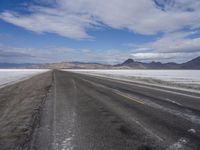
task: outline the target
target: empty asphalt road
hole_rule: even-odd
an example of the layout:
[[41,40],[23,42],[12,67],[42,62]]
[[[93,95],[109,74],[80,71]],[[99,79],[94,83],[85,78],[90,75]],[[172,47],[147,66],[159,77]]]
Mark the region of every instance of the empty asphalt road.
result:
[[40,122],[34,133],[32,141],[30,144],[30,149],[35,150],[163,150],[200,150],[200,94],[187,91],[183,91],[176,89],[163,88],[159,87],[136,83],[130,83],[122,81],[103,78],[56,70],[53,73],[53,85],[42,110]]

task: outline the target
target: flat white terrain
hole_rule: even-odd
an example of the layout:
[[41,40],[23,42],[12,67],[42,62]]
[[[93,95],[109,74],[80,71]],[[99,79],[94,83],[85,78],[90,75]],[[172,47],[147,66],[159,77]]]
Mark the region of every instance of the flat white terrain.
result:
[[47,71],[49,70],[43,69],[0,69],[0,87],[2,87],[9,84],[15,83],[15,82],[23,80],[31,77],[37,74],[39,74]]
[[126,78],[131,79],[131,77],[134,78],[147,78],[160,80],[164,81],[168,81],[176,83],[193,84],[200,84],[200,70],[69,70],[67,71],[72,71],[74,72],[88,74],[92,75],[96,75],[112,77],[112,76],[115,77]]

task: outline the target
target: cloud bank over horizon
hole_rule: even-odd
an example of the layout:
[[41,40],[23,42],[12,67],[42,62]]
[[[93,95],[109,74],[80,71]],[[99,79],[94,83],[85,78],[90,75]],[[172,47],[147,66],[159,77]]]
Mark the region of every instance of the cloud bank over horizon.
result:
[[[140,35],[144,37],[153,36],[156,38],[147,42],[139,43],[129,42],[121,44],[129,44],[128,51],[123,50],[123,48],[113,48],[114,50],[109,49],[102,51],[103,55],[86,46],[85,49],[90,49],[91,55],[84,53],[85,57],[85,60],[92,61],[96,60],[95,55],[99,55],[100,59],[111,63],[116,62],[120,50],[120,55],[124,53],[124,56],[133,58],[137,60],[150,61],[150,60],[182,62],[192,58],[200,54],[200,38],[199,34],[200,22],[200,1],[192,0],[115,0],[111,0],[108,2],[104,0],[99,1],[95,0],[36,0],[29,2],[24,2],[23,11],[9,10],[6,9],[1,11],[0,15],[0,19],[14,25],[40,34],[51,33],[61,36],[65,38],[77,41],[88,41],[88,40],[99,43],[97,37],[90,33],[92,31],[101,32],[102,28],[104,30],[110,29],[125,32],[129,32],[135,36]],[[108,53],[112,53],[111,56],[117,58],[107,58]]]

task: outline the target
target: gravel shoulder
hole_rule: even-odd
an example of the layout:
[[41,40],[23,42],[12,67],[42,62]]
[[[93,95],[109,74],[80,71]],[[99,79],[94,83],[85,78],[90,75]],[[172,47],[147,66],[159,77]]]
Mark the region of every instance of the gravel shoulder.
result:
[[15,84],[4,87],[0,89],[0,146],[1,150],[11,150],[28,149],[29,142],[31,138],[34,128],[37,124],[39,120],[40,111],[52,84],[52,72],[50,71],[45,73],[37,75],[31,78]]

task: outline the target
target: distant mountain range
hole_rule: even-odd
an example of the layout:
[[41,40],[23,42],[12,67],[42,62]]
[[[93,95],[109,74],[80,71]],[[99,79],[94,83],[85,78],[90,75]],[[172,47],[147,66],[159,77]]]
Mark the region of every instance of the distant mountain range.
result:
[[195,58],[187,62],[180,64],[175,63],[171,62],[169,63],[153,62],[147,63],[135,61],[132,59],[128,59],[122,63],[121,64],[113,65],[109,65],[96,63],[92,63],[74,62],[66,62],[56,63],[36,64],[26,63],[22,64],[8,63],[0,63],[0,68],[3,69],[15,69],[13,68],[20,69],[64,69],[200,69],[200,57]]
[[92,63],[76,62],[62,62],[60,63],[51,63],[39,64],[23,63],[25,64],[9,63],[0,63],[0,69],[110,69],[114,66],[110,65],[106,65],[97,63]]
[[128,68],[133,69],[200,69],[200,57],[198,57],[196,58],[191,60],[185,63],[179,64],[171,62],[169,63],[153,62],[147,63],[135,61],[133,59],[129,59],[124,62],[121,64],[115,65],[115,67],[125,68],[130,69]]

